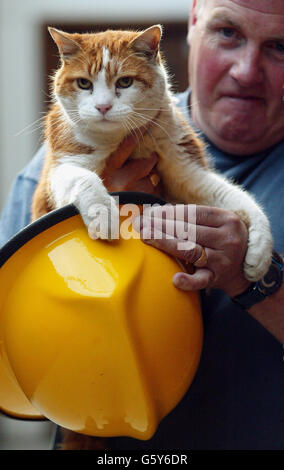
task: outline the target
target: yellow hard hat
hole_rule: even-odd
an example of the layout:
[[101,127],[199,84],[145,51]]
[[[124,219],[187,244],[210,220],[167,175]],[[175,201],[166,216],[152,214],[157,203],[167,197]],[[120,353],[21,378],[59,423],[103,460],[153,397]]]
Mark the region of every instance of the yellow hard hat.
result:
[[[129,436],[140,439],[149,439],[154,433],[161,419],[175,407],[190,386],[198,366],[202,345],[202,321],[198,294],[179,291],[172,283],[172,276],[182,269],[175,259],[137,239],[121,239],[111,242],[90,239],[82,220],[74,206],[70,205],[46,215],[20,232],[0,250],[0,341],[1,347],[0,376],[0,409],[14,416],[39,418],[43,416],[68,429],[93,436]],[[154,204],[158,199],[144,194],[120,193],[120,203]]]

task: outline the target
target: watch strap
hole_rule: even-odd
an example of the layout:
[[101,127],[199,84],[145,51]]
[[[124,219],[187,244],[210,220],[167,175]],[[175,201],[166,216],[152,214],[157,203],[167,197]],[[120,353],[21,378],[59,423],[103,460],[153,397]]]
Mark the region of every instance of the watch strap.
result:
[[[251,284],[246,291],[231,299],[244,309],[247,310],[257,303],[262,301],[274,293],[278,290],[282,283],[283,273],[283,260],[281,256],[277,253],[273,251],[272,259],[270,267],[268,271],[264,277],[258,281]],[[268,284],[267,280],[271,274],[271,270],[273,274],[273,272],[277,272],[277,279],[275,279],[274,285],[272,288],[270,281]]]
[[261,291],[257,288],[257,282],[253,282],[246,291],[231,299],[233,300],[233,301],[244,309],[247,310],[257,303],[263,301],[267,296]]

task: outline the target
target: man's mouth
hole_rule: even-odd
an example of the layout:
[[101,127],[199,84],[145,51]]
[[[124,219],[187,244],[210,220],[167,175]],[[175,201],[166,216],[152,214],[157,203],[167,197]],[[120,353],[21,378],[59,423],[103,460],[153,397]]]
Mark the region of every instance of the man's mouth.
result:
[[263,97],[262,97],[258,95],[254,95],[246,94],[247,95],[241,94],[225,94],[221,96],[225,98],[229,98],[237,100],[252,101],[263,101]]

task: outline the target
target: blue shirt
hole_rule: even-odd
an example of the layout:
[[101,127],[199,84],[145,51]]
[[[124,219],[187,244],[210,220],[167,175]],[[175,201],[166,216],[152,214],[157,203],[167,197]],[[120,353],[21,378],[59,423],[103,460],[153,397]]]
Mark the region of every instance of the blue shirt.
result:
[[[194,380],[186,395],[176,408],[163,420],[153,438],[146,442],[128,438],[110,438],[110,447],[117,449],[193,449],[284,449],[284,351],[281,344],[253,318],[238,307],[220,290],[213,290],[209,296],[203,295],[204,345],[200,364]],[[284,141],[265,152],[247,157],[230,155],[221,151],[207,140],[209,152],[217,170],[240,184],[251,192],[266,211],[271,223],[276,250],[284,254],[284,180],[283,175]],[[14,184],[0,220],[0,245],[5,243],[13,234],[29,222],[31,199],[40,174],[45,150],[41,148],[28,166],[19,174]],[[180,96],[180,103],[184,109],[188,102],[188,92]],[[266,314],[273,315],[272,311]]]
[[46,150],[45,146],[42,146],[30,162],[17,176],[13,184],[9,195],[1,215],[0,222],[0,247],[6,243],[14,234],[30,223],[31,219],[31,205],[32,197],[38,182],[42,168],[44,157]]

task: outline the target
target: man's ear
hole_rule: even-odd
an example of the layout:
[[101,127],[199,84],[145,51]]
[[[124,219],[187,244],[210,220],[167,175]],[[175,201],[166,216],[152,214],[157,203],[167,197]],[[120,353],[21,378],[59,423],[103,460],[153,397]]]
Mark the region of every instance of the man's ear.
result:
[[67,59],[78,52],[80,48],[79,44],[78,44],[72,39],[72,35],[58,30],[54,28],[48,26],[48,30],[56,44],[59,50],[62,59]]
[[137,37],[132,41],[131,45],[134,51],[140,54],[142,54],[146,57],[150,59],[155,58],[159,51],[159,45],[162,34],[162,27],[159,25],[154,25],[144,31]]
[[192,37],[195,27],[195,25],[197,21],[197,0],[193,0],[193,1],[189,18],[188,27],[187,42],[189,46],[191,43]]

